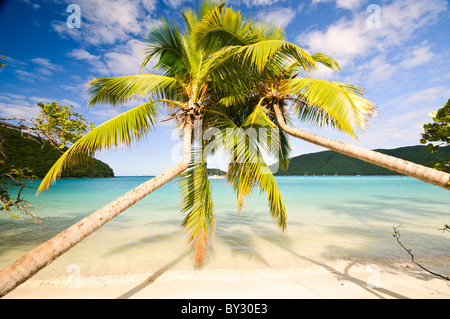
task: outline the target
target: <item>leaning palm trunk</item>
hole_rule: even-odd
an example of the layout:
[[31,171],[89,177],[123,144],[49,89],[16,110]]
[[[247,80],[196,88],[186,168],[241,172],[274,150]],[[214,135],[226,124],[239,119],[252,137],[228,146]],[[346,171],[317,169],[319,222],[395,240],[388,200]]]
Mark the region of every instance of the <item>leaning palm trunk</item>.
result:
[[385,168],[441,187],[450,191],[450,174],[430,168],[411,162],[377,152],[369,150],[334,140],[288,126],[278,104],[274,103],[274,109],[277,120],[281,129],[290,135],[314,144],[324,147],[342,154],[362,160]]
[[183,152],[183,160],[173,167],[161,174],[133,189],[102,208],[98,210],[31,251],[4,269],[0,273],[0,297],[5,295],[30,278],[57,258],[112,219],[155,190],[162,186],[187,169],[191,158],[191,148],[192,126],[187,124],[184,129]]

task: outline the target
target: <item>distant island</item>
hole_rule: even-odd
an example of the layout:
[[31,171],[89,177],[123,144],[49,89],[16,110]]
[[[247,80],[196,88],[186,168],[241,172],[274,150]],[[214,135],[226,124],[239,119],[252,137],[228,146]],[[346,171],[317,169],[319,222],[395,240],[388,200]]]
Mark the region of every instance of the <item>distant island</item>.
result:
[[[382,175],[399,175],[399,173],[338,153],[333,151],[325,151],[301,155],[291,158],[289,166],[287,170],[279,169],[274,175],[278,176],[289,175]],[[410,146],[391,149],[376,149],[375,151],[426,166],[431,166],[437,161],[450,158],[450,146],[440,148],[438,152],[432,154],[427,150],[426,146]],[[277,166],[271,165],[272,172]]]
[[211,177],[215,176],[222,177],[223,177],[227,174],[224,171],[217,168],[208,168],[207,171],[207,175]]
[[[62,153],[54,148],[47,142],[34,136],[30,139],[29,133],[22,133],[16,130],[0,127],[0,135],[3,141],[2,144],[3,151],[6,158],[1,159],[5,162],[0,165],[0,170],[6,170],[13,165],[17,168],[28,168],[32,170],[33,175],[39,178],[43,178],[49,170],[62,154]],[[61,176],[63,178],[73,177],[74,178],[83,178],[114,177],[114,172],[107,164],[92,157],[91,162],[64,171]]]

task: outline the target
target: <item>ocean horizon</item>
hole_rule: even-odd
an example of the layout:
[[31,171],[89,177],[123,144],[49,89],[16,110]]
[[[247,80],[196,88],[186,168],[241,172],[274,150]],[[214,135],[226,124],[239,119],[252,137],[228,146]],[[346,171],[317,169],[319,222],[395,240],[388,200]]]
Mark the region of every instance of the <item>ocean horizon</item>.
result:
[[[403,244],[412,251],[417,258],[438,258],[450,255],[449,235],[440,230],[450,219],[450,198],[447,190],[405,176],[280,176],[276,178],[288,215],[287,232],[283,233],[270,216],[265,195],[256,189],[246,200],[243,211],[239,214],[235,193],[225,179],[211,179],[216,219],[216,227],[205,264],[201,269],[210,270],[226,269],[241,270],[266,269],[293,269],[306,268],[313,264],[331,264],[342,262],[378,264],[394,260],[408,260],[409,256],[393,237],[393,227],[398,225]],[[170,269],[188,271],[196,269],[188,253],[187,236],[180,227],[184,217],[180,212],[181,194],[175,178],[115,218],[78,244],[40,272],[34,277],[47,280],[67,277],[70,267],[77,267],[82,276],[99,276],[152,273],[171,264]],[[119,176],[112,178],[61,179],[37,197],[35,192],[41,180],[32,181],[29,188],[24,190],[23,197],[35,205],[35,211],[44,221],[43,227],[30,220],[13,219],[5,215],[0,216],[0,265],[2,269],[34,248],[148,179],[148,176]]]

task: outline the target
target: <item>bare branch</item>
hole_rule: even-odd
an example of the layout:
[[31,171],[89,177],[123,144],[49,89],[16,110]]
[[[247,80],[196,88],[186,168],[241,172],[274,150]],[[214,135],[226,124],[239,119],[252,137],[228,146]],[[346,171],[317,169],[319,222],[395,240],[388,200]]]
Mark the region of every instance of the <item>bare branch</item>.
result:
[[448,231],[450,232],[450,226],[446,224],[444,224],[444,228],[438,230],[442,230],[443,232]]
[[[411,262],[413,263],[422,269],[429,273],[439,277],[448,281],[450,281],[450,278],[437,273],[431,271],[427,269],[418,263],[414,261],[414,256],[411,251],[411,249],[406,248],[400,241],[400,234],[398,230],[399,227],[401,227],[401,225],[397,226],[393,226],[394,232],[393,237],[395,237],[398,243],[411,257]],[[448,227],[447,225],[444,226]],[[445,227],[444,230],[446,229]]]
[[[21,131],[22,137],[30,139],[36,142],[43,148],[45,139],[40,138],[42,135],[46,140],[57,150],[63,153],[63,151],[59,149],[57,145],[57,141],[51,135],[44,131],[39,129],[35,122],[32,120],[22,119],[24,118],[13,117],[15,118],[0,118],[0,126],[12,128]],[[6,122],[7,121],[20,121],[19,125]],[[32,124],[33,126],[24,125],[20,123],[25,122]],[[24,136],[23,133],[25,131],[32,133],[27,136]],[[36,134],[38,138],[36,138],[31,134]]]

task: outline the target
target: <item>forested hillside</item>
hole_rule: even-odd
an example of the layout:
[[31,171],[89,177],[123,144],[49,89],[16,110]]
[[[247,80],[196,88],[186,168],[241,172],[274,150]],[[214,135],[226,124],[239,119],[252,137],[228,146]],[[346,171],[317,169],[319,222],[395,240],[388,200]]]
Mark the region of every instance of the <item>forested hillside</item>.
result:
[[[324,151],[315,153],[307,154],[291,158],[289,168],[285,171],[278,169],[277,175],[399,175],[397,173],[366,162],[331,151]],[[431,154],[425,146],[411,146],[392,149],[379,149],[375,151],[410,161],[419,164],[427,166],[432,166],[437,161],[450,158],[450,146],[441,148],[438,152]]]
[[[0,165],[0,169],[4,169],[8,170],[12,165],[17,168],[28,168],[32,170],[34,175],[40,178],[44,177],[47,172],[63,153],[54,148],[48,143],[41,140],[38,142],[29,138],[29,134],[20,132],[16,130],[0,127],[0,135],[3,140],[2,146],[5,157],[1,159],[5,162]],[[82,166],[78,166],[64,172],[61,177],[114,177],[114,172],[108,165],[96,159],[92,158],[89,163]]]

